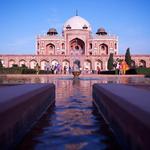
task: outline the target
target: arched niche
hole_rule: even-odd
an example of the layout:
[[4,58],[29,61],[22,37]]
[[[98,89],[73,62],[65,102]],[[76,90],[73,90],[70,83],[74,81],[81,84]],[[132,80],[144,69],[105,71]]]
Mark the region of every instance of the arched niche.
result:
[[55,45],[51,43],[50,43],[46,45],[46,51],[48,55],[53,55],[55,52]]
[[78,38],[76,38],[72,39],[69,43],[70,51],[71,55],[81,55],[85,54],[85,45],[84,41]]
[[104,44],[100,44],[99,47],[99,53],[102,55],[108,55],[108,45],[107,45],[103,43]]

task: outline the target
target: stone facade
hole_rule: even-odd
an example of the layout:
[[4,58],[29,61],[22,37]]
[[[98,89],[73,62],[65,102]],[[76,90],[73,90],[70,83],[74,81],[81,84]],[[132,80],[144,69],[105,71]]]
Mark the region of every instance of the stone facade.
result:
[[[92,33],[92,30],[90,25],[86,20],[79,16],[74,16],[67,20],[64,24],[62,34],[58,35],[57,31],[54,27],[48,30],[47,35],[37,36],[36,51],[36,55],[0,55],[0,59],[5,67],[10,67],[14,64],[18,64],[20,67],[23,63],[28,67],[34,69],[37,63],[38,63],[43,71],[47,66],[54,66],[59,63],[63,69],[65,65],[68,68],[73,66],[76,61],[82,70],[90,71],[91,70],[97,70],[97,66],[102,70],[107,70],[107,63],[110,52],[114,54],[114,59],[121,58],[119,59],[124,59],[124,55],[118,55],[118,37],[110,34],[106,32],[104,28],[99,28],[94,36]],[[132,55],[132,59],[136,66],[143,65],[150,68],[150,55]]]

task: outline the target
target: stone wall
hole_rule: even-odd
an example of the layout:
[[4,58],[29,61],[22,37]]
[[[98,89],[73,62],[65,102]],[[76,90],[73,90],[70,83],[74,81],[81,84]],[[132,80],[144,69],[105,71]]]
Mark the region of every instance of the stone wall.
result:
[[[18,66],[22,66],[20,65],[24,64],[29,68],[34,69],[37,63],[39,64],[42,70],[44,70],[44,66],[46,66],[46,64],[53,65],[51,64],[55,62],[54,61],[58,62],[59,64],[63,66],[67,63],[68,65],[73,66],[74,58],[73,56],[69,55],[52,55],[54,56],[46,55],[0,55],[0,59],[3,63],[4,67],[12,67],[13,64],[18,64]],[[79,57],[79,61],[80,59],[82,70],[84,67],[85,69],[87,62],[90,68],[88,69],[95,70],[96,70],[98,64],[102,71],[103,70],[107,70],[107,64],[109,56],[107,55],[94,55],[88,56],[90,55],[86,55]],[[136,66],[140,66],[141,62],[141,60],[146,62],[145,63],[146,67],[150,67],[150,55],[132,55],[131,57],[133,61],[134,61]],[[125,56],[123,55],[115,55],[114,57],[115,61],[117,58],[121,59],[125,59]]]

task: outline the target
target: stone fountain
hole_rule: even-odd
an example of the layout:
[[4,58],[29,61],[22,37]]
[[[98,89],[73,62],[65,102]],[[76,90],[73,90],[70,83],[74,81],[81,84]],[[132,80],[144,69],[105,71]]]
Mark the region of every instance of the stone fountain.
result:
[[83,50],[81,44],[80,46],[80,42],[78,38],[76,38],[75,41],[74,45],[71,45],[75,48],[72,50],[73,61],[74,60],[73,64],[72,73],[74,77],[74,78],[78,78],[81,73],[80,66],[80,58],[83,53]]
[[72,73],[74,77],[74,78],[78,78],[81,73],[79,66],[76,64],[74,64],[73,68]]
[[81,73],[80,66],[80,61],[79,60],[75,60],[73,66],[72,75],[73,73],[74,78],[78,78]]

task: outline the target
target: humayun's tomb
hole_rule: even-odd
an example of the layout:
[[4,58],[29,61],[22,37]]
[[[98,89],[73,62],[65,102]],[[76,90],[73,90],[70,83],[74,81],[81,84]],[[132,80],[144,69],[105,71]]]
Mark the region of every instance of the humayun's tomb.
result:
[[[118,37],[110,34],[103,28],[99,28],[96,33],[97,34],[92,34],[92,29],[88,21],[83,18],[79,16],[73,16],[64,23],[62,33],[61,35],[58,35],[57,31],[54,27],[49,29],[46,35],[37,36],[36,45],[36,54],[34,55],[28,54],[30,55],[0,55],[0,59],[2,62],[4,67],[12,67],[13,64],[18,64],[16,65],[21,66],[24,64],[31,69],[35,68],[37,62],[43,71],[47,65],[51,66],[58,64],[64,68],[64,66],[68,67],[72,67],[75,62],[79,64],[82,70],[96,70],[98,66],[102,70],[107,70],[107,64],[110,53],[114,53],[114,59],[124,59],[124,55],[118,55]],[[150,68],[150,55],[131,55],[132,59],[136,66],[142,65]]]

